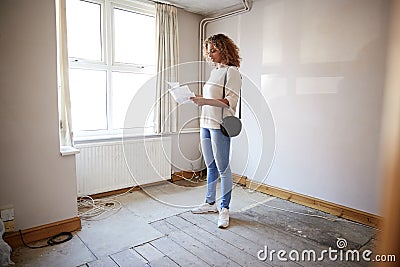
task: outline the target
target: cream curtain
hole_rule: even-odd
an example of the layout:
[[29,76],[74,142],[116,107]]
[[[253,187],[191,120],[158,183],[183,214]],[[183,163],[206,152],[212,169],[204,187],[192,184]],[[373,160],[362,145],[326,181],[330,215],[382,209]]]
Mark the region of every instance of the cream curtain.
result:
[[165,82],[174,82],[178,81],[178,73],[177,69],[178,59],[178,31],[177,8],[173,6],[159,3],[156,3],[156,32],[158,40],[157,45],[158,56],[157,67],[157,79],[156,83],[157,97],[157,103],[155,113],[155,118],[156,132],[160,133],[177,132],[177,105],[168,92],[169,85]]
[[71,120],[71,106],[69,88],[69,82],[68,67],[69,69],[68,58],[67,44],[66,5],[65,0],[56,0],[57,18],[57,64],[58,86],[58,94],[59,116],[59,126],[60,142],[60,146],[66,146],[73,147],[73,138]]

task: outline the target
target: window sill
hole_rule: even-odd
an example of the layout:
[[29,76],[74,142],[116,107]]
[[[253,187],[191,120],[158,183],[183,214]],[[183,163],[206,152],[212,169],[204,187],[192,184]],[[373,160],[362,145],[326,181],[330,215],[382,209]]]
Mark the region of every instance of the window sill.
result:
[[[75,137],[74,140],[74,144],[80,146],[78,145],[84,144],[102,142],[122,142],[123,140],[127,140],[145,138],[153,138],[162,136],[163,135],[153,133],[155,134],[137,134],[123,135],[119,134],[111,135],[101,135],[85,136]],[[163,134],[164,137],[168,134]]]
[[179,132],[159,134],[154,133],[148,134],[127,134],[123,135],[119,134],[109,135],[101,135],[83,136],[75,137],[74,140],[74,144],[79,146],[80,145],[91,143],[104,142],[113,142],[117,141],[121,142],[124,140],[128,140],[144,138],[152,138],[171,136],[182,134],[184,134],[199,133],[200,129],[198,128],[187,128],[189,129],[184,129]]
[[62,156],[66,156],[75,155],[80,153],[80,150],[74,147],[68,146],[61,146],[60,148],[60,152]]

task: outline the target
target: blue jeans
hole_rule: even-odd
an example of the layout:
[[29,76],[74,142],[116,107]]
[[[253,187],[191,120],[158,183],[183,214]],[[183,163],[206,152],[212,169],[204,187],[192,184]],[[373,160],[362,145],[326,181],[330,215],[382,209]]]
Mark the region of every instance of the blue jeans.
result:
[[201,128],[200,132],[202,152],[207,168],[207,184],[206,203],[212,203],[216,201],[216,188],[218,180],[218,176],[220,175],[221,181],[221,191],[222,199],[220,207],[229,209],[229,203],[230,205],[232,187],[233,183],[231,170],[229,165],[230,147],[230,137],[223,135],[220,129],[215,129]]

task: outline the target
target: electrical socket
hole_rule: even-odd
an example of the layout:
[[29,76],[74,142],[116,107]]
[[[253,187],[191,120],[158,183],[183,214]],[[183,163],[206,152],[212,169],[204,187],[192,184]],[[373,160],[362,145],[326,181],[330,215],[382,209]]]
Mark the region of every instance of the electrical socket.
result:
[[4,223],[5,228],[5,232],[13,232],[14,230],[14,209],[12,205],[8,205],[10,206],[4,206],[0,208],[1,215],[1,219]]
[[5,231],[6,233],[9,232],[13,232],[14,230],[14,220],[12,220],[4,222]]
[[8,207],[1,208],[1,218],[3,222],[14,220],[14,208],[12,206],[8,206]]

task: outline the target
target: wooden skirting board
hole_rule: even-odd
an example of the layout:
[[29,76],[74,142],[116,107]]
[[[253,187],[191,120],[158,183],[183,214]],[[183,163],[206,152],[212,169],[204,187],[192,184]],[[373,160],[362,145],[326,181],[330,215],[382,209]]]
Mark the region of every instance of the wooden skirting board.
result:
[[232,173],[233,182],[240,185],[245,186],[246,186],[247,177],[246,176],[242,176],[237,174]]
[[[62,232],[71,232],[76,231],[81,229],[81,221],[79,217],[72,218],[56,222],[27,229],[21,231],[25,243],[29,243],[45,239],[50,238]],[[23,246],[23,242],[20,235],[19,231],[9,233],[5,233],[4,240],[14,249],[18,247]]]
[[90,195],[93,199],[103,198],[116,195],[123,194],[129,191],[129,192],[138,191],[141,189],[139,186],[133,186],[135,187],[131,187],[120,189],[98,193]]
[[[121,189],[113,190],[99,193],[88,195],[94,199],[107,197],[112,196],[114,196],[130,192],[139,191],[143,189],[144,188],[153,186],[158,185],[164,184],[169,182],[173,182],[172,178],[168,180],[160,181],[146,184],[144,185],[129,187]],[[79,201],[79,196],[78,199]]]
[[381,216],[376,215],[340,205],[309,196],[286,190],[261,183],[247,179],[247,177],[233,174],[233,181],[238,184],[245,186],[250,189],[283,199],[328,213],[336,216],[377,228],[380,228],[382,220]]

